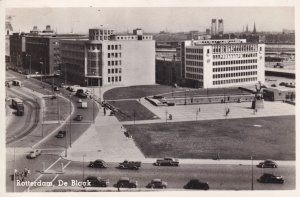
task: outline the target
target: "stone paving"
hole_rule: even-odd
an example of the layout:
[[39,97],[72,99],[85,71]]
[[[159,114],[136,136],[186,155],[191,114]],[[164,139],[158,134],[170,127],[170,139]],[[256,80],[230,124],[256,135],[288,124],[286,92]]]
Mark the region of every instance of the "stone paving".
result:
[[[141,151],[137,147],[132,139],[125,137],[123,128],[121,123],[113,116],[104,116],[102,108],[95,120],[95,124],[91,125],[87,131],[76,141],[73,143],[72,148],[67,149],[68,155],[67,159],[74,160],[82,160],[84,154],[87,161],[92,161],[96,159],[103,159],[106,161],[115,162],[119,162],[126,159],[131,160],[141,160],[145,158]],[[110,113],[108,109],[106,114]]]
[[[274,116],[295,115],[295,106],[286,103],[280,102],[272,102],[264,101],[264,109],[259,109],[255,114],[253,109],[250,108],[251,104],[250,102],[239,103],[215,104],[186,105],[182,105],[169,107],[158,107],[154,106],[145,99],[141,99],[141,104],[158,116],[161,119],[149,120],[135,121],[135,124],[144,124],[153,123],[166,122],[166,116],[168,122],[187,121],[205,120],[224,119],[240,118],[263,117]],[[127,121],[121,123],[125,125],[128,124],[133,124],[133,121]],[[226,109],[230,109],[230,113],[226,117],[225,113]],[[168,120],[168,114],[172,114],[172,120]],[[200,112],[198,111],[200,107]]]

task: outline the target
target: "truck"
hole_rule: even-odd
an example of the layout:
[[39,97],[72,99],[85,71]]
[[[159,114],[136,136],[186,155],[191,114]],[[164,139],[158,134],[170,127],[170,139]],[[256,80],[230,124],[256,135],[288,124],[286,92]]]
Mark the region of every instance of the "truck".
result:
[[13,98],[12,101],[12,107],[17,110],[17,113],[15,113],[19,116],[23,116],[24,114],[24,105],[22,100],[18,98]]
[[157,161],[152,165],[159,166],[179,166],[179,162],[178,159],[173,158],[169,157],[166,157],[162,159],[157,159]]
[[121,164],[120,162],[118,167],[121,169],[131,169],[138,170],[141,166],[141,162],[139,161],[130,161],[127,160],[123,161]]

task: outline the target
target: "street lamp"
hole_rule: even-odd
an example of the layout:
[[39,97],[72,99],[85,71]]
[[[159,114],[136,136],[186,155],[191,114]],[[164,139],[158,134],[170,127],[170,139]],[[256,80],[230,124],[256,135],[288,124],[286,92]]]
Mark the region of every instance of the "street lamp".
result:
[[70,109],[69,122],[69,126],[70,140],[70,149],[72,146],[72,142],[71,129],[71,115],[72,105],[71,98],[71,94],[69,95],[70,97]]
[[253,192],[253,156],[251,154],[251,159],[252,165],[251,163],[252,167],[252,172],[251,181],[252,181],[251,184],[251,188]]
[[13,182],[14,180],[13,187],[13,192],[15,192],[15,188],[16,176],[16,171],[15,170],[16,166],[15,168],[16,164],[15,153],[16,140],[16,136],[13,136],[14,140],[14,153],[13,168],[13,178],[14,176]]
[[[82,182],[84,182],[84,159],[86,155],[84,153],[83,157],[82,168],[83,175],[82,173]],[[81,185],[84,187],[84,184]]]
[[26,57],[29,56],[30,66],[29,71],[29,75],[31,75],[31,55],[30,54],[26,54]]

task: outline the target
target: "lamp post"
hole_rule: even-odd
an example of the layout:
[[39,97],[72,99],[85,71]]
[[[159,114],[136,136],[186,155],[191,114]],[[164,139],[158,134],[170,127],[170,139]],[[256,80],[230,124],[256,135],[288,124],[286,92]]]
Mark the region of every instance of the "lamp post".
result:
[[[84,169],[84,159],[86,155],[84,153],[83,157],[82,168],[82,182],[84,182],[84,172],[85,174]],[[84,188],[84,183],[83,186]]]
[[251,160],[252,164],[250,165],[252,165],[252,169],[251,182],[251,188],[253,192],[253,156],[251,154]]
[[30,65],[29,70],[29,75],[31,75],[31,55],[30,54],[26,54],[26,57],[29,56],[29,64],[30,62],[29,67]]
[[15,149],[16,143],[15,145],[16,141],[16,136],[12,137],[14,138],[14,153],[13,168],[13,178],[14,176],[13,182],[14,180],[13,187],[13,192],[15,192],[15,187],[16,177],[16,173],[15,169],[16,167],[15,168],[16,164],[15,153]]
[[69,133],[70,137],[70,147],[72,147],[72,141],[71,128],[71,115],[72,105],[71,98],[71,94],[69,95],[70,97],[70,113],[69,117],[70,115],[69,120],[69,132],[70,134]]

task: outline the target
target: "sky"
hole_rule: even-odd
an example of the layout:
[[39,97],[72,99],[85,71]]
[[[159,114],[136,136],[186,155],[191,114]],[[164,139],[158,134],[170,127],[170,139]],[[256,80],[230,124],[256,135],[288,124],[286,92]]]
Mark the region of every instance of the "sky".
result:
[[187,32],[193,30],[205,31],[206,28],[210,28],[211,18],[224,19],[224,32],[239,32],[243,30],[243,26],[249,25],[249,30],[253,31],[253,26],[255,21],[257,31],[282,31],[282,28],[294,30],[294,7],[172,7],[132,8],[128,7],[104,8],[87,7],[85,8],[6,8],[6,16],[10,15],[13,16],[11,23],[15,31],[29,32],[35,24],[41,30],[45,29],[46,25],[51,25],[51,28],[55,30],[59,33],[67,33],[72,31],[76,33],[88,33],[88,28],[100,27],[100,25],[116,30],[116,32],[124,32],[128,30],[131,32],[133,28],[142,28],[145,32],[154,33],[161,31],[180,32]]

